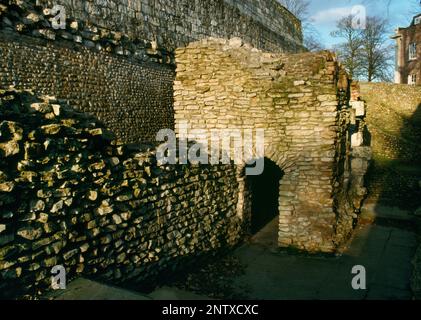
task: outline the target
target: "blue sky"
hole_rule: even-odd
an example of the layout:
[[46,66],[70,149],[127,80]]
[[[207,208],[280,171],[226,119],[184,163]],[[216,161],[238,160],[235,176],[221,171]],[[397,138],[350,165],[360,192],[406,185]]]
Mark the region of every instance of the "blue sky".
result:
[[411,20],[411,16],[418,9],[421,13],[421,5],[419,5],[419,0],[311,0],[310,11],[311,21],[320,36],[320,41],[324,44],[326,48],[331,48],[333,44],[338,42],[338,39],[330,37],[330,32],[335,29],[336,21],[342,17],[350,14],[353,7],[357,5],[362,5],[364,6],[368,16],[376,15],[388,18],[390,25],[391,36],[397,27],[407,27]]

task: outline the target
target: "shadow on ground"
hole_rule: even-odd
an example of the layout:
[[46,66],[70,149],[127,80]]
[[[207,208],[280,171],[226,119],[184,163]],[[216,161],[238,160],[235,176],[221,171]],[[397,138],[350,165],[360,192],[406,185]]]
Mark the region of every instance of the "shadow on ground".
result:
[[[411,261],[417,246],[417,236],[411,224],[390,225],[386,223],[363,224],[358,227],[350,244],[341,255],[307,255],[277,249],[268,229],[277,227],[276,219],[248,242],[233,252],[214,262],[201,266],[170,286],[216,299],[301,300],[331,300],[392,299],[407,300],[412,299],[410,284],[412,270]],[[351,285],[354,276],[351,272],[355,265],[365,266],[367,273],[367,290],[354,290]]]

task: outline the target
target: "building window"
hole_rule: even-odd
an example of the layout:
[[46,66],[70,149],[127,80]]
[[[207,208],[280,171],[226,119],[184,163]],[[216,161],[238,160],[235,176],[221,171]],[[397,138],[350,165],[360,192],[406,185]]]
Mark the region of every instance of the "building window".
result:
[[412,74],[408,76],[408,84],[411,85],[416,85],[417,81],[417,76],[416,74]]
[[409,46],[409,60],[415,60],[417,57],[417,48],[416,43],[411,43]]

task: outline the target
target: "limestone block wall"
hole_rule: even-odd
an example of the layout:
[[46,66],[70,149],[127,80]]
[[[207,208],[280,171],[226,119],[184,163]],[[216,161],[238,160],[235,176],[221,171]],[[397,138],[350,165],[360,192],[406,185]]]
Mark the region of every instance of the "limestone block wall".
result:
[[210,0],[105,0],[82,1],[62,0],[37,0],[38,4],[51,8],[56,4],[63,4],[70,15],[87,22],[108,29],[125,33],[132,39],[140,39],[152,41],[156,41],[159,46],[171,52],[178,47],[203,38],[211,36],[224,38],[241,37],[246,41],[260,48],[272,51],[278,51],[295,52],[302,49],[302,33],[300,21],[275,0]]
[[[177,74],[175,84],[175,108],[176,126],[187,120],[191,129],[204,130],[262,128],[265,132],[265,157],[273,161],[284,171],[285,175],[281,181],[279,207],[280,216],[279,229],[279,245],[314,251],[331,251],[352,232],[352,222],[358,209],[352,202],[353,197],[348,191],[351,186],[350,142],[351,124],[349,101],[349,82],[332,54],[325,52],[288,55],[265,53],[244,44],[239,40],[206,39],[176,50]],[[242,208],[245,217],[250,216],[247,191],[240,197],[246,202]]]
[[92,276],[116,283],[152,279],[163,271],[172,270],[186,259],[195,259],[199,255],[235,245],[242,237],[243,221],[237,214],[238,189],[237,170],[233,164],[216,166],[180,165],[157,166],[155,146],[121,145],[113,140],[113,135],[92,117],[76,111],[52,97],[37,98],[28,92],[0,90],[0,298],[33,297],[51,286],[51,269],[57,265],[65,266],[68,281],[78,275]]

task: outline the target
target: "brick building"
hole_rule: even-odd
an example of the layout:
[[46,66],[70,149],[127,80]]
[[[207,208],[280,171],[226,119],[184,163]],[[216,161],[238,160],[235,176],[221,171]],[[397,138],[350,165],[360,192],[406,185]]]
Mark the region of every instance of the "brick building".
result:
[[395,35],[392,38],[396,40],[397,44],[396,49],[396,60],[395,79],[395,83],[417,85],[421,85],[421,13],[414,17],[410,26],[406,28],[398,28]]

